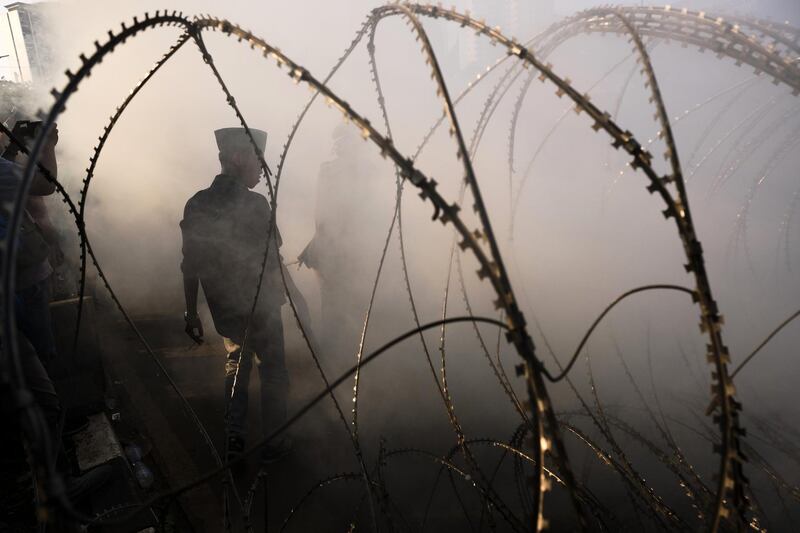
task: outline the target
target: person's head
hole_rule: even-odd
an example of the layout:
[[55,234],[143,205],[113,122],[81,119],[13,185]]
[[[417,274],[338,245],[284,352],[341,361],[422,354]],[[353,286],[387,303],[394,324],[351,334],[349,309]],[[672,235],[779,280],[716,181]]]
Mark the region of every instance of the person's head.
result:
[[[219,157],[222,173],[238,178],[246,186],[251,189],[257,185],[261,176],[260,158],[256,153],[250,140],[243,128],[225,128],[214,131],[219,151]],[[250,131],[262,157],[266,146],[266,132],[250,128]]]

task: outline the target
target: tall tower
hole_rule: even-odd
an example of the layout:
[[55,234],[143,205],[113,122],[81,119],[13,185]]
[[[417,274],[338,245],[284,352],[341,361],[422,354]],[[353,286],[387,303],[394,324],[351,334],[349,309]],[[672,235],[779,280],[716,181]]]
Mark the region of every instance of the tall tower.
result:
[[532,24],[531,29],[533,34],[541,32],[556,21],[557,17],[555,7],[555,0],[516,0],[517,2],[525,4],[532,11],[531,16]]
[[43,39],[44,31],[44,14],[45,4],[30,5],[23,2],[14,2],[6,5],[6,13],[0,13],[0,55],[4,56],[0,61],[0,77],[10,81],[21,82],[30,82],[39,81],[47,75],[49,62],[49,48]]
[[[478,19],[482,19],[490,26],[500,26],[501,30],[504,34],[511,34],[510,25],[512,22],[512,8],[513,0],[473,0],[472,16]],[[473,57],[478,67],[482,67],[491,63],[499,56],[499,49],[490,46],[487,38],[481,36],[471,35],[470,40],[475,52]]]
[[[551,24],[556,21],[555,8],[555,0],[472,0],[472,15],[477,18],[483,19],[491,26],[500,26],[503,33],[510,37],[514,37],[523,42],[528,40]],[[471,35],[466,48],[470,54],[468,64],[475,62],[481,65],[486,65],[493,61],[498,55],[494,48],[488,47],[488,42],[482,42],[481,38]]]
[[537,22],[540,1],[534,0],[512,0],[510,1],[508,34],[515,37],[519,40],[524,42],[533,36],[536,32],[538,28]]

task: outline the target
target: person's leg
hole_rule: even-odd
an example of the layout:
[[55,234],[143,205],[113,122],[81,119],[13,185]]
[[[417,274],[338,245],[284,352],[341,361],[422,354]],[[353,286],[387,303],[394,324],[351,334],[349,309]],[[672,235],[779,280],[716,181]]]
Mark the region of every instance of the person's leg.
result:
[[229,435],[234,435],[243,439],[246,433],[246,418],[248,407],[248,386],[253,356],[252,349],[245,347],[248,353],[242,358],[240,339],[223,338],[225,348],[227,352],[227,357],[225,367],[226,375],[225,384],[226,430]]
[[[24,335],[18,335],[21,368],[26,386],[41,410],[49,435],[49,440],[45,442],[38,440],[30,443],[35,453],[48,452],[57,470],[61,471],[64,478],[67,497],[74,502],[78,501],[100,487],[111,478],[114,469],[108,464],[101,465],[74,477],[66,470],[61,449],[61,440],[64,423],[64,410],[49,375],[36,354],[33,347],[27,341]],[[45,444],[49,449],[34,449]],[[27,420],[23,417],[23,427],[27,424]],[[20,438],[19,432],[15,438]]]
[[18,328],[32,344],[41,362],[47,367],[56,356],[56,345],[52,325],[52,319],[49,305],[51,297],[50,279],[46,279],[16,292],[15,309]]
[[260,327],[255,337],[257,343],[255,347],[259,360],[259,373],[261,394],[262,430],[265,437],[269,435],[276,429],[285,422],[287,414],[287,401],[289,382],[289,377],[285,362],[283,330],[279,308],[260,320]]
[[[33,495],[31,491],[32,475],[31,464],[27,458],[35,458],[37,462],[42,460],[42,454],[49,453],[51,461],[56,456],[59,447],[62,409],[52,383],[32,347],[23,334],[18,331],[19,362],[26,388],[42,417],[41,421],[37,421],[29,416],[31,412],[27,410],[23,411],[18,408],[19,398],[11,387],[4,387],[0,393],[0,414],[3,423],[0,433],[0,503],[6,516],[22,528],[22,516],[28,515],[32,510],[29,506]],[[43,429],[47,429],[47,439],[41,438]],[[27,445],[30,455],[26,453],[23,441],[27,441]],[[5,531],[2,524],[0,530]]]
[[50,435],[49,443],[51,456],[55,460],[60,449],[61,435],[63,424],[63,411],[61,403],[50,378],[47,372],[31,346],[21,337],[18,342],[20,361],[26,386],[41,409]]

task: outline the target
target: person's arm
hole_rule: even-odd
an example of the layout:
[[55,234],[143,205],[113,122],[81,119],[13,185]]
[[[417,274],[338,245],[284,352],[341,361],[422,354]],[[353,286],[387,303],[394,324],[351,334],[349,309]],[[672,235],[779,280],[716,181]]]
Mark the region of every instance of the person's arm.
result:
[[283,274],[286,284],[288,290],[288,294],[294,303],[300,318],[304,322],[310,327],[311,322],[309,309],[304,297],[295,284],[288,270],[282,263]]
[[182,250],[183,258],[181,265],[183,280],[186,309],[184,314],[186,334],[200,345],[203,341],[203,327],[197,312],[197,307],[199,284],[198,270],[195,264],[197,251],[195,242],[193,243],[191,223],[187,215],[189,211],[189,204],[188,202],[184,212],[184,218],[180,224],[183,242]]
[[64,254],[60,244],[60,238],[58,232],[49,215],[49,211],[43,197],[39,196],[30,195],[27,204],[27,211],[39,227],[46,242],[50,245],[51,251],[50,262],[55,269],[64,263]]
[[[58,173],[58,167],[55,152],[55,147],[58,142],[58,128],[54,123],[42,148],[38,162],[49,172],[53,179],[57,179]],[[55,183],[47,178],[44,172],[37,166],[30,189],[30,194],[34,196],[46,196],[55,193]]]
[[[29,190],[30,196],[47,196],[52,194],[56,188],[54,180],[48,179],[48,173],[56,180],[58,168],[55,153],[55,147],[58,141],[58,132],[57,125],[54,125],[51,130],[42,147],[36,167],[34,171]],[[9,142],[14,144],[23,143],[15,153],[7,156],[9,160],[17,165],[17,172],[15,178],[18,182],[22,175],[22,170],[27,165],[28,159],[28,147],[24,144],[28,141],[25,139],[19,139],[15,137],[14,140],[9,139]],[[46,169],[47,173],[42,171],[42,168]]]
[[314,351],[319,352],[319,345],[313,333],[310,312],[306,300],[295,284],[288,270],[281,260],[282,272],[290,298],[293,303],[299,319],[303,324],[306,335]]
[[184,319],[186,323],[185,331],[189,337],[199,344],[203,343],[203,337],[204,333],[202,324],[197,313],[197,304],[199,284],[198,278],[190,276],[184,273],[183,277],[186,308]]

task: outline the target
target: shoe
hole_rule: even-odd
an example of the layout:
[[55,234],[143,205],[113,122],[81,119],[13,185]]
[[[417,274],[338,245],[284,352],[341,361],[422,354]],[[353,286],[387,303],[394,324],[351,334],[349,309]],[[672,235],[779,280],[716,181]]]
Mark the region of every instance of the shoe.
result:
[[226,447],[225,458],[226,464],[241,457],[245,448],[245,441],[243,436],[233,434],[228,436]]
[[78,502],[84,499],[108,482],[111,478],[114,471],[113,467],[108,464],[102,464],[78,476],[67,476],[65,480],[67,496],[71,502]]
[[270,464],[275,463],[283,459],[290,454],[293,449],[293,440],[289,437],[283,437],[282,439],[276,442],[267,443],[262,449],[261,456],[261,460],[262,464]]

